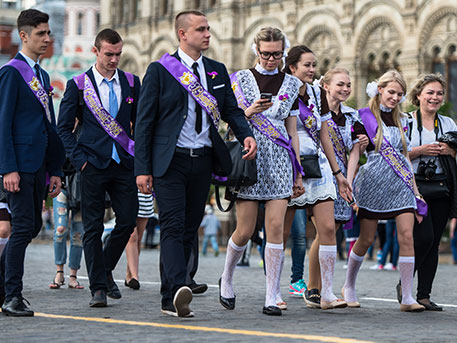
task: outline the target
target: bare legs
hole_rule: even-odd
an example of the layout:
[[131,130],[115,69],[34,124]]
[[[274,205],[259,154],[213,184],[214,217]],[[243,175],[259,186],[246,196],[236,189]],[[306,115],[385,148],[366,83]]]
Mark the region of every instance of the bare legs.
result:
[[127,283],[132,279],[139,280],[139,257],[141,249],[141,245],[143,234],[149,218],[145,218],[137,217],[137,225],[130,237],[125,249],[126,253],[127,261],[127,266],[126,279]]

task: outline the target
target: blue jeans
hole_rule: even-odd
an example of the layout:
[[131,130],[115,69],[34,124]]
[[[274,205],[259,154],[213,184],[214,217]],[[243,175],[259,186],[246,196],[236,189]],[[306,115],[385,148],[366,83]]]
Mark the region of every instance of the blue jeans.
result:
[[82,240],[83,232],[83,226],[80,212],[76,212],[72,211],[72,217],[69,231],[69,211],[67,204],[67,190],[63,190],[56,198],[53,199],[54,223],[54,245],[55,265],[65,265],[67,257],[66,239],[70,230],[70,239],[69,268],[76,270],[80,270],[80,265],[83,248]]
[[386,241],[383,247],[382,255],[381,259],[379,263],[381,265],[386,265],[387,256],[392,249],[392,255],[391,257],[393,266],[397,267],[399,255],[399,246],[397,237],[397,233],[395,219],[389,219],[385,225],[386,235]]
[[203,243],[202,248],[202,254],[205,255],[206,255],[208,243],[209,240],[215,253],[219,251],[219,248],[217,242],[216,235],[204,235]]
[[456,263],[457,261],[457,234],[455,233],[454,232],[454,236],[451,241],[451,246],[453,258],[453,262]]
[[303,278],[304,268],[304,264],[306,252],[306,209],[298,209],[295,214],[290,233],[290,237],[292,241],[292,249],[291,253],[292,259],[292,265],[291,269],[292,273],[291,278],[291,283],[296,282]]

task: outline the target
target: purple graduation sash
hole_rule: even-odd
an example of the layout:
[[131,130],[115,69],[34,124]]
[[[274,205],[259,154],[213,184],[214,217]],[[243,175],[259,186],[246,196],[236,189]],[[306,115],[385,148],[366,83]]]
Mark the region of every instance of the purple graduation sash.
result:
[[6,66],[8,65],[13,67],[18,70],[18,71],[35,96],[43,107],[45,111],[47,120],[52,123],[51,113],[49,105],[49,96],[42,85],[39,81],[29,64],[21,60],[17,59],[13,59],[4,65]]
[[[130,139],[124,129],[109,113],[106,109],[104,109],[91,81],[87,74],[83,73],[73,78],[79,90],[83,90],[83,97],[86,105],[99,123],[108,135],[121,145],[124,150],[132,156],[134,156],[134,141]],[[125,74],[129,83],[130,87],[134,87],[133,75],[129,73],[125,72]]]
[[304,127],[307,131],[310,136],[315,142],[318,146],[320,140],[319,135],[319,131],[317,130],[317,126],[316,119],[313,114],[312,110],[314,106],[312,105],[309,107],[305,105],[303,101],[299,98],[299,117],[302,122]]
[[[291,138],[287,139],[278,130],[262,113],[252,115],[248,120],[254,127],[274,143],[286,149],[291,160],[293,172],[293,180],[295,181],[297,173],[304,174],[303,169],[300,163],[297,159],[296,154],[291,144],[292,140]],[[232,88],[239,107],[244,111],[250,106],[250,104],[245,97],[237,79],[237,73],[230,74],[230,79],[232,83]]]
[[327,122],[328,129],[329,135],[333,145],[335,154],[346,167],[347,167],[347,162],[346,149],[343,138],[341,134],[341,132],[338,126],[333,119],[334,118],[330,118]]
[[[395,150],[387,139],[383,136],[383,141],[380,147],[379,152],[388,164],[413,193],[414,195],[413,174],[409,168],[404,164],[397,151]],[[376,145],[375,138],[377,133],[378,125],[376,118],[369,108],[364,108],[359,110],[360,115],[369,138],[374,145]],[[418,214],[423,216],[427,214],[427,205],[423,200],[416,198],[417,210]]]
[[202,86],[196,76],[176,58],[171,56],[166,52],[158,61],[178,82],[193,98],[210,116],[214,125],[218,129],[221,116],[218,107],[217,99]]

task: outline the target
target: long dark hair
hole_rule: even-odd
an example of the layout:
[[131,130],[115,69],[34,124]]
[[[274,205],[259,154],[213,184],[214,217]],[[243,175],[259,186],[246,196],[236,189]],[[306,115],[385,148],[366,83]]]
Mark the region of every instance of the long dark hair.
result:
[[293,65],[295,66],[300,60],[302,54],[306,53],[310,53],[314,54],[313,51],[306,46],[304,45],[293,46],[288,52],[288,56],[286,58],[285,64],[284,71],[289,74],[293,74],[292,73],[289,66]]

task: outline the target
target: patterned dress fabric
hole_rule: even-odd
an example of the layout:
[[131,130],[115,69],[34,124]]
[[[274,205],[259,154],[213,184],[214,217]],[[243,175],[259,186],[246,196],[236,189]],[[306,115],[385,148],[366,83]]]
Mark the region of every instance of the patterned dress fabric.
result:
[[[274,143],[250,124],[252,130],[258,147],[256,158],[257,168],[257,183],[248,187],[242,187],[239,192],[238,198],[251,200],[268,200],[289,198],[292,194],[293,180],[293,174],[291,161],[286,149]],[[296,100],[301,83],[298,79],[290,75],[286,74],[277,94],[272,97],[273,106],[263,113],[280,132],[285,138],[289,137],[285,126],[284,121],[288,116],[296,114],[291,111],[292,106]],[[238,80],[245,97],[249,103],[253,103],[255,100],[260,99],[260,93],[263,92],[259,88],[253,73],[251,70],[242,70],[237,73]],[[287,99],[280,100],[279,97],[287,93]],[[272,75],[270,77],[274,78],[276,76]]]
[[[361,121],[359,116],[357,110],[351,108],[342,104],[340,107],[340,113],[345,116],[344,127],[338,123],[337,124],[346,148],[347,154],[348,156],[355,143],[358,143],[358,139],[352,140],[352,129],[355,122],[359,122]],[[334,203],[334,207],[335,221],[340,222],[345,222],[349,221],[352,215],[352,209],[341,196],[338,191],[338,187],[337,182],[335,177],[333,177],[333,182],[335,186],[337,197]],[[340,160],[340,158],[336,157],[336,160],[344,176],[347,177],[347,168],[343,161]]]
[[[298,206],[300,207],[312,205],[319,201],[329,199],[336,200],[336,194],[335,187],[333,183],[333,177],[329,163],[320,145],[316,144],[304,126],[302,121],[298,117],[297,122],[297,128],[300,144],[300,155],[318,154],[319,158],[319,162],[322,178],[303,178],[303,184],[305,189],[305,193],[299,197],[290,200],[289,206]],[[330,113],[326,113],[321,116],[319,110],[321,107],[320,87],[307,84],[307,92],[309,99],[305,104],[309,107],[313,104],[313,122],[306,125],[316,125],[319,132],[322,124],[331,117]],[[314,88],[314,93],[312,88]]]
[[[368,154],[368,158],[367,163],[360,167],[359,171],[354,181],[353,188],[354,195],[359,208],[372,212],[382,214],[381,218],[390,213],[405,210],[416,209],[416,200],[414,194],[405,183],[395,172],[379,153],[367,148]],[[411,169],[411,165],[402,152],[403,148],[399,129],[395,126],[387,126],[383,118],[383,132],[384,136],[398,153],[403,163]],[[402,116],[401,121],[402,127],[408,128],[408,120],[406,116]],[[407,134],[405,134],[408,150],[412,150]],[[381,111],[381,116],[388,116],[391,114]]]

